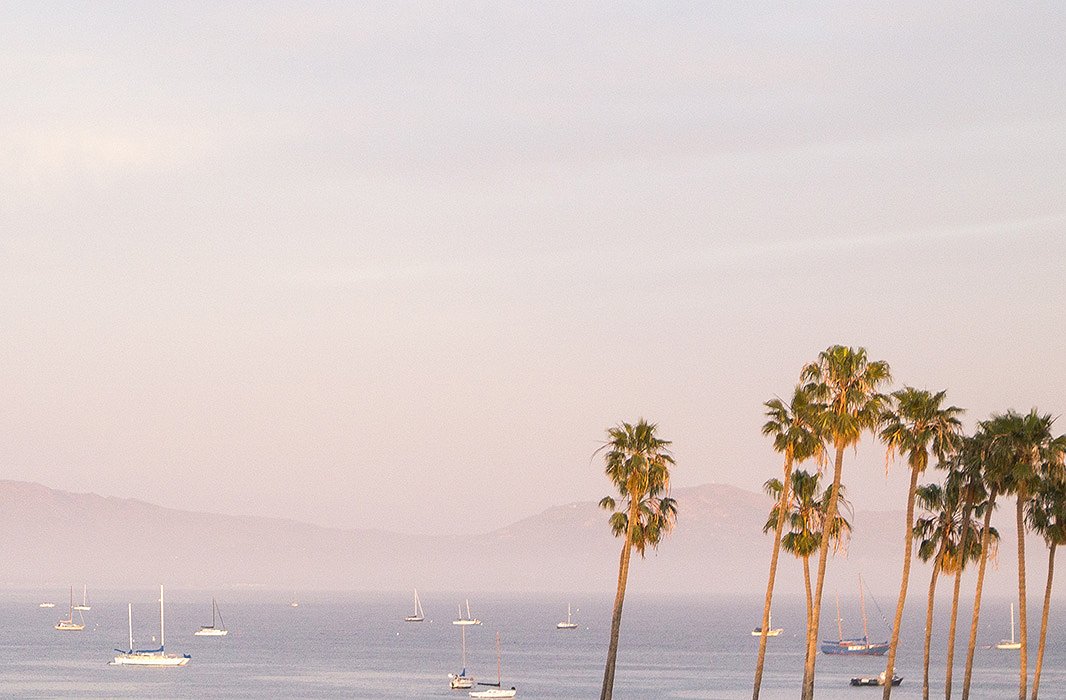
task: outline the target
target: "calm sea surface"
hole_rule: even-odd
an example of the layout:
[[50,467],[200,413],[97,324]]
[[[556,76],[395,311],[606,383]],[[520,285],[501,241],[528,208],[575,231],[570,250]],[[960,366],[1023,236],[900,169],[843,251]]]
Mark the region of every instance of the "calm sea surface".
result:
[[[446,676],[460,667],[460,629],[452,625],[459,596],[422,594],[427,621],[418,625],[401,621],[412,606],[409,592],[387,595],[306,593],[300,596],[300,607],[290,607],[288,594],[224,591],[217,596],[230,635],[222,638],[193,637],[192,632],[211,621],[210,593],[167,591],[167,650],[193,655],[186,668],[146,669],[106,666],[114,648],[127,646],[126,601],[133,601],[135,644],[146,647],[158,633],[157,592],[144,590],[134,592],[92,591],[85,632],[56,632],[51,626],[66,613],[64,592],[0,592],[0,697],[184,698],[466,698],[466,691],[449,691]],[[757,640],[749,635],[762,609],[758,600],[651,598],[634,593],[626,600],[615,694],[621,700],[664,698],[708,699],[750,697]],[[501,632],[504,687],[517,686],[520,698],[597,698],[606,648],[611,599],[572,598],[579,630],[558,632],[553,626],[566,615],[565,597],[470,594],[472,610],[485,624],[468,629],[468,670],[481,680],[496,680],[495,632]],[[763,698],[797,698],[802,667],[802,601],[785,598],[775,607],[774,624],[786,628],[782,637],[770,639]],[[848,678],[882,671],[884,658],[836,658],[819,655],[817,673],[818,698],[880,698],[878,689],[849,687]],[[978,649],[974,698],[1016,698],[1017,652]],[[922,602],[914,601],[909,609],[897,671],[906,678],[893,697],[920,698]],[[1066,647],[1053,609],[1052,629],[1041,687],[1041,698],[1066,698]],[[1008,601],[990,600],[982,613],[982,645],[1010,635]],[[934,689],[942,688],[943,633],[934,637]],[[888,637],[877,613],[871,613],[871,636]],[[845,623],[845,635],[862,629],[858,613]],[[824,636],[836,636],[835,616],[827,612]],[[956,678],[961,680],[964,647],[956,651]],[[36,607],[45,598],[58,604],[50,610]],[[858,605],[841,597],[845,610]],[[1034,638],[1040,621],[1034,615],[1032,625]]]

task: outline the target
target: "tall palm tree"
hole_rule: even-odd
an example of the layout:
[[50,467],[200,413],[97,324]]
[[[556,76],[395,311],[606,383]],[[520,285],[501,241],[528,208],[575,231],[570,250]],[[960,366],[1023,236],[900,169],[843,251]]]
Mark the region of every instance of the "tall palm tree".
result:
[[[983,527],[971,518],[982,518],[988,505],[988,495],[983,473],[988,444],[987,434],[979,430],[973,437],[964,438],[962,446],[951,461],[949,467],[959,479],[962,492],[962,504],[961,533],[959,537],[959,549],[967,552],[968,556],[958,560],[954,570],[954,580],[945,665],[945,700],[951,700],[954,655],[962,573],[968,562],[981,560],[981,543],[983,539]],[[994,557],[994,552],[998,547],[998,532],[992,527],[989,540],[989,554]]]
[[822,463],[824,452],[824,443],[811,426],[811,420],[823,407],[812,401],[809,395],[798,385],[794,391],[791,402],[787,405],[777,397],[765,402],[767,420],[762,429],[763,434],[773,437],[774,449],[784,455],[783,483],[780,487],[772,551],[761,626],[763,633],[760,637],[754,681],[753,700],[758,700],[763,672],[772,599],[782,535],[790,496],[793,464],[815,457]]
[[[1058,478],[1043,478],[1029,507],[1028,514],[1028,524],[1043,537],[1049,548],[1047,575],[1043,604],[1037,656],[1034,672],[1031,696],[1031,700],[1037,700],[1041,673],[1045,650],[1047,628],[1054,573],[1054,562],[1057,546],[1066,543],[1066,482]],[[1065,436],[1057,439],[1061,441],[1066,440]]]
[[[917,518],[913,530],[913,535],[919,542],[917,554],[922,561],[933,561],[927,600],[923,666],[923,700],[929,700],[929,673],[932,627],[936,586],[941,573],[950,574],[960,571],[967,561],[976,561],[980,554],[979,540],[966,536],[964,529],[980,532],[980,524],[969,520],[973,508],[966,503],[966,485],[964,472],[956,470],[950,470],[943,485],[934,483],[921,486],[916,490],[916,502],[928,515]],[[993,542],[997,540],[998,534],[993,531]]]
[[[845,487],[841,484],[838,494],[837,514],[829,527],[827,517],[830,492],[820,489],[820,474],[797,470],[793,476],[793,488],[785,508],[790,531],[783,536],[781,542],[782,549],[802,560],[806,599],[806,625],[810,626],[812,611],[812,594],[809,559],[818,551],[823,533],[828,533],[834,553],[844,550],[851,534],[851,523],[842,513],[852,514],[851,506],[845,496]],[[763,485],[767,493],[778,501],[771,509],[763,531],[767,532],[776,528],[781,511],[780,496],[783,491],[782,481],[771,479]]]
[[[904,533],[905,545],[900,590],[889,646],[885,677],[892,678],[909,579],[912,552],[915,496],[919,477],[928,466],[930,451],[941,461],[956,451],[961,441],[961,423],[957,417],[963,412],[956,406],[944,407],[945,391],[935,393],[908,387],[892,393],[891,405],[882,416],[881,439],[887,444],[889,460],[897,452],[904,456],[911,471]],[[893,685],[885,682],[882,700],[889,700]]]
[[993,414],[989,419],[980,422],[975,437],[975,443],[978,447],[979,457],[978,462],[981,478],[988,491],[983,524],[982,548],[978,568],[962,690],[962,700],[968,700],[972,677],[973,663],[983,589],[984,576],[991,546],[990,521],[992,513],[995,509],[997,497],[1009,487],[1007,480],[1009,470],[1006,466],[1010,461],[1006,441],[999,436],[1009,433],[1012,418],[1006,414]]
[[614,536],[625,535],[620,557],[616,596],[613,611],[610,639],[600,700],[610,700],[612,696],[622,611],[631,555],[634,549],[643,557],[648,546],[655,548],[675,524],[677,512],[676,502],[668,496],[670,483],[670,469],[676,463],[669,450],[670,442],[656,436],[657,425],[641,418],[636,424],[622,423],[607,430],[608,440],[598,451],[604,452],[605,472],[616,489],[619,501],[609,495],[600,501],[600,507],[613,512],[609,520]]
[[[813,399],[826,405],[826,409],[818,416],[816,427],[832,444],[835,453],[833,480],[827,518],[831,521],[835,517],[842,472],[844,451],[849,447],[857,445],[863,433],[876,427],[880,419],[885,399],[879,389],[890,380],[890,370],[886,361],[869,361],[866,349],[834,345],[820,353],[817,359],[802,368],[801,379]],[[812,619],[807,631],[804,675],[801,696],[802,700],[812,700],[814,693],[814,677],[819,623],[829,540],[823,537],[819,545],[818,571],[813,599]]]
[[1024,415],[1011,411],[1002,416],[990,433],[993,444],[1003,451],[1003,459],[999,462],[1001,482],[1004,492],[1014,494],[1016,498],[1015,516],[1017,532],[1018,586],[1020,652],[1019,657],[1019,700],[1026,700],[1028,673],[1027,662],[1028,643],[1025,556],[1025,509],[1034,488],[1040,477],[1061,471],[1063,459],[1063,446],[1052,434],[1051,428],[1055,418],[1049,414],[1042,415],[1034,409]]

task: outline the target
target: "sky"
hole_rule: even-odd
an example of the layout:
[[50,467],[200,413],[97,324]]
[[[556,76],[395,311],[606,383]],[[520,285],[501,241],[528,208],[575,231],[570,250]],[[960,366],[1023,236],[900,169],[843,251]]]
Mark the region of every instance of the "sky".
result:
[[[891,364],[895,385],[947,390],[949,402],[967,409],[966,426],[1005,408],[1066,411],[1066,65],[1066,8],[1061,3],[895,2],[833,3],[345,3],[6,3],[0,18],[0,477],[220,513],[268,515],[332,526],[418,533],[484,532],[561,503],[598,499],[611,491],[595,452],[612,424],[647,417],[674,446],[676,486],[723,482],[755,490],[781,467],[761,429],[763,401],[789,395],[802,365],[832,343],[859,346]],[[903,508],[907,475],[869,438],[846,460],[844,481],[857,508]]]

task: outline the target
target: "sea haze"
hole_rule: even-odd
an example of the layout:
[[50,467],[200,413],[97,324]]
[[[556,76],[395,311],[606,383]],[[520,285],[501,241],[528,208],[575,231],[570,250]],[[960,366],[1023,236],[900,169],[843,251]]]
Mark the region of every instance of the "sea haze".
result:
[[[95,591],[84,633],[61,633],[51,627],[67,610],[38,608],[39,591],[8,591],[0,601],[0,692],[3,696],[105,698],[148,697],[187,698],[466,698],[466,692],[448,690],[447,674],[460,668],[460,631],[452,624],[460,598],[469,595],[473,613],[484,625],[468,628],[468,672],[480,680],[496,681],[495,632],[501,632],[503,685],[517,687],[521,698],[594,698],[598,694],[609,628],[611,598],[579,596],[421,592],[428,620],[417,625],[401,621],[412,605],[410,594],[297,593],[300,607],[290,607],[291,591],[227,592],[218,599],[230,635],[222,638],[195,638],[191,632],[211,620],[211,596],[202,592],[167,590],[167,651],[193,655],[187,668],[145,669],[106,666],[113,650],[127,645],[126,602],[133,602],[135,645],[148,646],[158,634],[157,590],[147,588],[133,591]],[[757,640],[749,634],[761,606],[756,596],[703,598],[633,594],[625,609],[615,695],[620,700],[742,698],[749,694]],[[803,602],[789,596],[776,605],[774,620],[786,633],[770,641],[762,697],[782,700],[796,697],[801,671]],[[981,649],[977,649],[974,698],[1007,698],[1016,687],[1017,653]],[[855,699],[857,691],[848,686],[850,676],[877,673],[883,668],[884,658],[831,658],[818,658],[818,697]],[[897,668],[905,680],[894,697],[920,698],[922,612],[917,604],[908,610]],[[1066,653],[1054,626],[1041,684],[1051,696],[1066,684]],[[985,608],[980,643],[989,644],[1008,634],[1007,600],[991,599]],[[841,596],[845,635],[861,631],[857,596]],[[553,625],[565,617],[567,601],[573,603],[579,630],[558,632]],[[887,639],[888,630],[871,605],[870,636]],[[943,635],[934,639],[933,678],[942,675]],[[835,614],[829,609],[822,627],[826,637],[836,635]]]

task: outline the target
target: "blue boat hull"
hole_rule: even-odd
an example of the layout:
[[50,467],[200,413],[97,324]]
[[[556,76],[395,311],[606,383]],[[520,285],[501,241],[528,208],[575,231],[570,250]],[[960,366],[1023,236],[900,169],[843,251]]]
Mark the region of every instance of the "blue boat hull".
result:
[[837,655],[880,656],[885,654],[889,647],[889,642],[871,643],[864,638],[856,639],[834,640],[822,640],[821,649],[824,654]]

